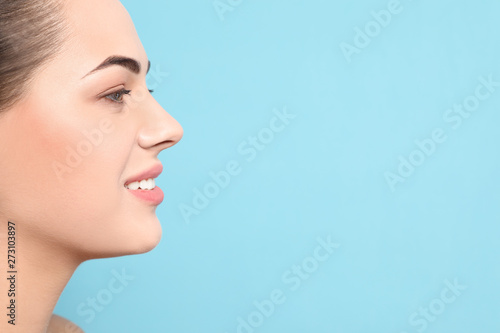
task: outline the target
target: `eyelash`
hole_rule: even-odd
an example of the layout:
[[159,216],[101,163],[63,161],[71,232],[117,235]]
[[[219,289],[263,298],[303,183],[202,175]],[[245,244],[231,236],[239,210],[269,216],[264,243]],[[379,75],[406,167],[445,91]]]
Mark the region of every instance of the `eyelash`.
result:
[[[111,101],[111,102],[121,104],[124,102],[123,99],[124,95],[130,95],[131,91],[123,88],[119,90],[111,93],[105,96],[104,97]],[[155,91],[149,88],[149,92],[152,93]],[[117,99],[116,96],[119,95],[119,96]]]

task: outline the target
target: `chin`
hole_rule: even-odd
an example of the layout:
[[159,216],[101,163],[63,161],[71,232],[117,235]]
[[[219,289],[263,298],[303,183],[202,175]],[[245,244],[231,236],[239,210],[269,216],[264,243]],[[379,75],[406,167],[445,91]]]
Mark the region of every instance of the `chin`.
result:
[[152,226],[148,226],[147,228],[143,226],[138,230],[131,235],[129,239],[125,243],[126,253],[122,254],[123,255],[142,254],[150,251],[154,249],[159,243],[161,239],[162,235],[162,229],[160,223],[156,217],[156,223]]
[[87,246],[83,256],[86,260],[95,259],[116,257],[146,253],[154,249],[160,242],[162,235],[162,229],[160,223],[156,217],[154,223],[149,223],[140,225],[133,228],[123,228],[118,232],[114,233],[112,237],[102,238],[99,240],[100,246],[96,244],[91,248]]
[[161,230],[158,235],[156,233],[155,237],[151,237],[150,239],[145,240],[132,249],[130,254],[140,254],[149,252],[155,248],[159,243],[161,239]]

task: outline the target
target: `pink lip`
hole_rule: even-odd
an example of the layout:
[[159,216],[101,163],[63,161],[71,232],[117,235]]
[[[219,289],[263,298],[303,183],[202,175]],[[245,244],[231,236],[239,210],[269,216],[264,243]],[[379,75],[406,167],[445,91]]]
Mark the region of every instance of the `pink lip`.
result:
[[[152,190],[133,190],[127,189],[128,193],[129,192],[138,198],[151,203],[155,205],[159,205],[164,199],[164,194],[162,190],[157,186]],[[156,165],[150,169],[139,174],[131,178],[124,183],[127,185],[133,182],[147,179],[151,178],[155,178],[159,176],[163,170],[163,166],[160,164]]]
[[126,186],[131,183],[137,181],[145,180],[151,178],[156,178],[160,175],[163,170],[163,168],[162,164],[158,164],[148,170],[142,172],[133,177],[129,178],[125,183],[124,185]]
[[160,205],[164,198],[164,194],[162,190],[157,186],[152,190],[133,190],[127,189],[129,192],[138,198],[153,204],[154,205]]

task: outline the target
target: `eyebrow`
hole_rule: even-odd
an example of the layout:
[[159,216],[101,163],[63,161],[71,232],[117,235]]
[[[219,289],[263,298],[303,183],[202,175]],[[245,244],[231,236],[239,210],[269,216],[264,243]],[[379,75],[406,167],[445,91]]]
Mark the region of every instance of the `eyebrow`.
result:
[[[110,56],[95,68],[85,75],[82,79],[98,71],[109,67],[115,65],[121,66],[136,74],[139,74],[141,70],[141,64],[136,60],[128,57],[120,56]],[[148,66],[146,74],[149,72],[152,63],[148,60]]]

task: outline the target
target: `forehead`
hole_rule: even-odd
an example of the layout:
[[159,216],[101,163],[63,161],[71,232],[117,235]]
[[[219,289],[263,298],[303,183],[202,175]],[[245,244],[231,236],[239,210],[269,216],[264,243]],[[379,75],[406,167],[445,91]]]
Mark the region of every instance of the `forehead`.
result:
[[[65,1],[65,10],[64,14],[70,35],[70,37],[67,42],[68,49],[75,62],[82,66],[82,71],[89,70],[93,68],[111,55],[118,55],[130,57],[143,62],[147,59],[144,49],[135,29],[133,22],[128,13],[121,3],[117,0],[72,0],[70,1]],[[147,64],[141,64],[147,67]]]

